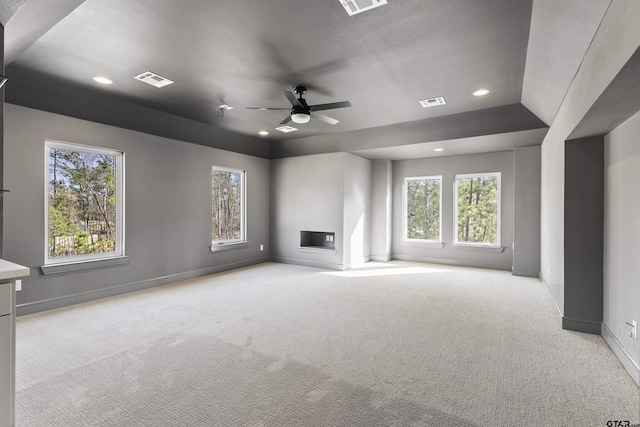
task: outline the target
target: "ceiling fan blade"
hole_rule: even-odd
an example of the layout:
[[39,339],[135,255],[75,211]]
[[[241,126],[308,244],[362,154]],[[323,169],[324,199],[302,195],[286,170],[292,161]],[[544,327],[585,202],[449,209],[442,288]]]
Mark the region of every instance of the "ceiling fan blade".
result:
[[290,115],[289,115],[281,122],[279,123],[282,125],[289,123],[292,120]]
[[285,96],[290,102],[294,107],[304,108],[304,106],[300,103],[296,97],[292,92],[283,90],[284,91],[282,91]]
[[332,109],[350,107],[352,106],[350,102],[348,101],[344,101],[342,102],[338,102],[323,104],[313,105],[308,107],[313,111],[318,111]]
[[318,119],[329,124],[334,125],[338,123],[339,121],[337,120],[322,114],[314,112],[311,112],[310,114],[312,118]]
[[269,107],[246,107],[246,109],[263,110],[280,110],[285,111],[291,110],[291,108],[287,108]]

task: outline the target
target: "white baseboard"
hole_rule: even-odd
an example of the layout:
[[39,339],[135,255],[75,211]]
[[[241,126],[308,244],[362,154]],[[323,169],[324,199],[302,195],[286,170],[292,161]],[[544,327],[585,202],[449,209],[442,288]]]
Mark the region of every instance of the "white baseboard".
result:
[[387,262],[391,261],[391,257],[389,256],[376,256],[372,255],[370,258],[371,261],[380,262]]
[[393,255],[392,258],[403,261],[408,261],[430,263],[461,266],[468,267],[482,268],[511,271],[512,267],[511,265],[497,264],[481,262],[467,261],[452,259],[438,258],[424,257],[405,255]]
[[539,276],[539,280],[541,281],[549,296],[553,302],[556,308],[559,315],[559,317],[561,320],[564,316],[563,310],[560,308],[552,292],[550,287],[542,275],[541,273]]
[[638,386],[640,386],[640,366],[638,363],[625,348],[623,344],[618,339],[604,323],[602,323],[601,328],[602,333],[601,334],[603,338],[617,357]]
[[533,277],[538,278],[540,275],[539,271],[530,270],[515,268],[512,269],[512,274],[518,276]]
[[298,265],[303,266],[320,268],[341,271],[348,269],[348,267],[342,264],[331,263],[325,262],[304,260],[300,259],[293,258],[277,257],[270,257],[268,261],[286,264]]
[[266,257],[254,259],[246,260],[185,272],[154,278],[132,283],[120,285],[53,298],[21,304],[16,306],[16,314],[20,316],[63,307],[131,292],[191,279],[207,275],[263,263],[270,261]]

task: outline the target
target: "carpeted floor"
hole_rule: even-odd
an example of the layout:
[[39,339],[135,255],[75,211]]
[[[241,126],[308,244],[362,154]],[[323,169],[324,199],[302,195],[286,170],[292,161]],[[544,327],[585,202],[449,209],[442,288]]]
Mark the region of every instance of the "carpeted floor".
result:
[[512,276],[507,272],[393,261],[387,264],[369,263],[364,270],[337,272],[298,266],[269,263],[17,319],[16,427],[133,426],[548,426],[606,426],[608,420],[629,420],[631,424],[640,422],[640,391],[601,337],[561,330],[557,311],[539,280]]

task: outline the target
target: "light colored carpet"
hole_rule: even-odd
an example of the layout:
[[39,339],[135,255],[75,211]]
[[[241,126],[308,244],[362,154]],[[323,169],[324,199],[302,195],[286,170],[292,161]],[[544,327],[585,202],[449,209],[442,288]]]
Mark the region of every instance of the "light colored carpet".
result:
[[515,277],[507,272],[393,261],[387,264],[370,263],[362,270],[335,272],[299,266],[269,263],[112,298],[17,318],[17,427],[160,426],[605,426],[608,420],[639,422],[639,390],[603,340],[597,336],[562,330],[552,302],[538,279]]

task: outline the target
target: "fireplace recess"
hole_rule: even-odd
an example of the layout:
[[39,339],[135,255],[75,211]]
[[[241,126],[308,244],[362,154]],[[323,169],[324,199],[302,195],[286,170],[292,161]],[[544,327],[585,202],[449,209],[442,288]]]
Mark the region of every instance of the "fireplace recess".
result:
[[305,248],[324,249],[335,250],[335,232],[311,231],[300,231],[300,247]]

